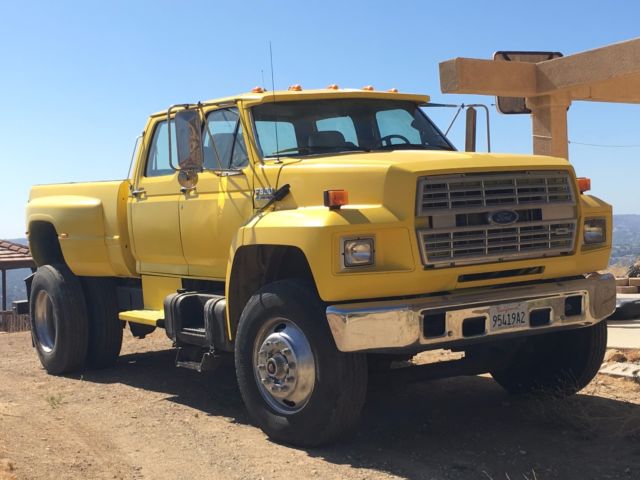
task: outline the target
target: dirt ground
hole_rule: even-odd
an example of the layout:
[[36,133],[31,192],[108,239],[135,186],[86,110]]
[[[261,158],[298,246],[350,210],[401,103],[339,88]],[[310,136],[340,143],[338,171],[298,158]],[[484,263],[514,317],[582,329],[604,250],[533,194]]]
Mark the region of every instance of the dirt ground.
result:
[[122,357],[114,368],[65,377],[46,376],[32,350],[28,333],[0,334],[0,480],[17,479],[308,479],[530,479],[640,479],[640,385],[632,381],[600,375],[584,392],[564,401],[509,398],[488,376],[466,377],[403,385],[384,375],[371,382],[359,433],[330,448],[296,449],[275,444],[248,422],[231,367],[223,367],[208,375],[173,367],[174,354],[162,331],[139,341],[126,334]]

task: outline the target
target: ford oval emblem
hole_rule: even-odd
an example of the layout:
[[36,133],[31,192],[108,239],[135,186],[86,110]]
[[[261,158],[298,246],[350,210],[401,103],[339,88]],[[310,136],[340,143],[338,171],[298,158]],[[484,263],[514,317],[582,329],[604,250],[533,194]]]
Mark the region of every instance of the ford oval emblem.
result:
[[493,212],[489,213],[488,218],[490,224],[506,225],[510,225],[515,223],[519,220],[519,215],[516,211],[510,210],[500,210]]

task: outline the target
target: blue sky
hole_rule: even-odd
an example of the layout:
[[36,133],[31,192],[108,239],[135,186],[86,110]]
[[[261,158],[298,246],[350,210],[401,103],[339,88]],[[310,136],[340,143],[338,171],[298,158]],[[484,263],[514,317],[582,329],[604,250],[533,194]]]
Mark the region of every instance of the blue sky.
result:
[[[2,171],[0,238],[24,236],[23,213],[31,184],[125,178],[133,144],[148,115],[172,104],[240,93],[264,82],[270,88],[269,41],[273,44],[276,89],[298,83],[310,89],[336,83],[344,87],[376,86],[430,94],[435,102],[493,102],[492,98],[440,94],[437,63],[457,56],[489,58],[495,50],[556,50],[568,54],[639,36],[640,3],[619,1],[523,2],[333,1],[178,1],[94,2],[80,1],[32,2],[0,2],[0,100],[4,111],[0,117],[0,163]],[[599,148],[571,145],[570,157],[579,175],[592,177],[593,193],[612,202],[616,213],[640,213],[639,148]],[[569,115],[569,137],[575,142],[640,145],[640,106],[574,102]],[[493,151],[527,153],[531,151],[529,116],[503,116],[491,110]],[[458,122],[450,137],[462,149],[463,122]],[[454,112],[446,110],[433,117],[445,129]]]

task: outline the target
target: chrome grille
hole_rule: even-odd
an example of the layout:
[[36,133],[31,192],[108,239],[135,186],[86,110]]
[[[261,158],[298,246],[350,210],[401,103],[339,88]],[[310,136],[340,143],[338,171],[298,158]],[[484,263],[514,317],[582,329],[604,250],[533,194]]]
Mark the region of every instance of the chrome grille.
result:
[[505,172],[497,174],[448,175],[424,177],[419,181],[417,212],[419,217],[440,212],[460,209],[471,210],[484,210],[488,207],[503,208],[534,204],[572,204],[573,198],[570,177],[568,172],[542,171],[534,172]]
[[[428,227],[417,231],[423,263],[428,266],[444,267],[458,265],[487,263],[524,258],[537,258],[566,254],[573,251],[577,232],[577,212],[575,207],[576,197],[570,172],[556,171],[521,171],[475,174],[439,175],[421,178],[418,184],[417,201],[417,215],[426,217]],[[496,223],[494,215],[503,211],[513,214],[514,222],[506,224]]]
[[500,226],[470,227],[419,231],[419,235],[424,263],[431,265],[456,264],[487,262],[498,259],[553,256],[573,251],[577,221],[573,220],[554,221],[525,223],[504,227]]

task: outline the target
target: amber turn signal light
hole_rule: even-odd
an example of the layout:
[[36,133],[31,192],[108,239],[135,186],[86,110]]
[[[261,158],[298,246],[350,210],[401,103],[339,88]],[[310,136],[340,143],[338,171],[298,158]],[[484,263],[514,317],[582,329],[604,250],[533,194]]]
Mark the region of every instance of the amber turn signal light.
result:
[[344,190],[328,190],[324,192],[324,205],[328,207],[332,210],[338,209],[342,206],[348,204],[348,192]]
[[591,182],[590,178],[584,177],[578,177],[577,180],[580,193],[583,193],[588,191],[591,190]]

